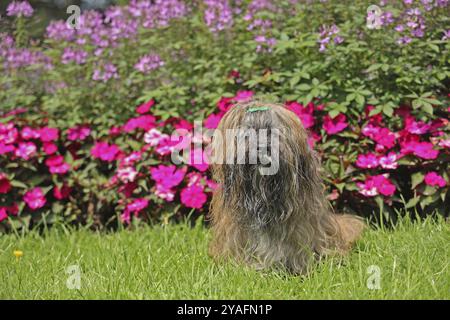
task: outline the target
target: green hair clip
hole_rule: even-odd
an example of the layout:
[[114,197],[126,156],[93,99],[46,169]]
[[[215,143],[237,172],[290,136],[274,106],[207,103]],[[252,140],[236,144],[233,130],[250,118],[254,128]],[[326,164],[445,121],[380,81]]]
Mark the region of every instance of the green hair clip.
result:
[[260,106],[262,107],[254,107],[247,109],[247,111],[245,112],[250,113],[260,111],[265,111],[269,110],[269,107],[265,106]]

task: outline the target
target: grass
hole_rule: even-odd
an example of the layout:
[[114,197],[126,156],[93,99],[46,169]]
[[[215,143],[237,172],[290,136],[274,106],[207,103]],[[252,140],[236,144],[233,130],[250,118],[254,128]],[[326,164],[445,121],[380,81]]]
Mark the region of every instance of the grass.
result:
[[[64,228],[56,228],[42,236],[32,232],[25,235],[0,235],[0,299],[450,299],[450,271],[449,266],[450,224],[442,219],[435,221],[428,219],[421,222],[402,221],[392,230],[370,228],[350,256],[343,263],[330,259],[319,264],[313,273],[306,277],[297,277],[274,272],[263,273],[230,264],[215,265],[207,254],[207,246],[210,236],[209,230],[201,226],[190,228],[185,225],[174,225],[142,228],[132,231],[123,230],[112,234],[101,234],[85,230],[69,231]],[[81,272],[81,290],[69,290],[66,285],[68,277],[67,268],[72,265],[79,265]],[[378,266],[380,271],[380,290],[368,289],[367,283],[372,265]],[[13,250],[23,250],[23,256],[18,259],[13,255]]]

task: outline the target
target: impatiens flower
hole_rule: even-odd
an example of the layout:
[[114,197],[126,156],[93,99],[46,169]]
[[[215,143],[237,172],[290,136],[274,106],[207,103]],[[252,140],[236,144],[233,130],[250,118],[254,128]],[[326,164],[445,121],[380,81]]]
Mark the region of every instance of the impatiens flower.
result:
[[46,155],[51,155],[57,152],[58,151],[58,147],[53,143],[51,142],[44,142],[42,148],[43,150]]
[[208,158],[205,152],[200,148],[192,148],[190,152],[190,157],[188,163],[188,164],[192,166],[201,172],[205,172],[208,168],[209,166],[208,162]]
[[174,123],[174,128],[177,129],[183,129],[189,131],[193,129],[193,124],[188,121],[184,119],[180,119],[178,122]]
[[40,133],[39,130],[36,130],[29,127],[24,127],[21,132],[21,135],[22,139],[26,140],[37,139],[40,137]]
[[369,154],[364,154],[358,155],[357,162],[356,160],[356,165],[361,168],[366,168],[370,169],[371,168],[375,168],[379,165],[379,161],[377,156],[376,155],[372,153],[367,153]]
[[26,192],[23,198],[24,202],[27,204],[30,209],[35,210],[42,208],[45,204],[46,203],[46,199],[43,192],[41,188],[37,187]]
[[328,115],[325,116],[323,123],[323,128],[326,132],[329,135],[336,134],[344,130],[348,125],[346,121],[346,117],[344,114],[340,114],[333,118],[332,118]]
[[444,148],[450,148],[450,139],[447,139],[439,141],[438,145]]
[[52,156],[48,158],[45,162],[45,163],[49,168],[50,173],[55,174],[63,174],[67,173],[70,169],[70,165],[64,162],[64,160],[63,156],[59,155],[55,156]]
[[153,128],[144,134],[144,142],[148,144],[153,147],[158,145],[158,144],[160,140],[169,138],[170,137],[166,134],[161,133],[158,129],[154,128]]
[[7,211],[5,207],[0,207],[0,222],[1,222],[7,219],[8,218]]
[[133,213],[135,217],[136,216],[143,210],[148,207],[148,200],[144,198],[139,198],[141,199],[136,199],[134,200],[126,206],[124,211],[122,215],[121,216],[122,222],[126,223],[130,223],[131,217],[131,213]]
[[11,185],[9,180],[7,176],[3,173],[0,173],[0,194],[4,194],[8,193],[11,189]]
[[9,123],[5,124],[0,123],[0,143],[5,144],[10,144],[15,143],[19,135],[17,128],[15,128],[13,123]]
[[374,134],[373,139],[376,142],[386,148],[389,149],[395,146],[396,137],[395,134],[388,129],[386,128],[381,128],[378,132]]
[[128,121],[122,128],[124,132],[131,132],[138,128],[148,131],[156,126],[156,120],[154,116],[150,115],[143,115],[141,116],[129,119]]
[[171,153],[175,148],[175,147],[178,143],[178,141],[172,141],[171,137],[167,136],[168,137],[163,137],[163,138],[159,140],[158,144],[155,150],[159,155],[167,155]]
[[238,91],[234,98],[233,99],[234,101],[241,102],[249,100],[253,97],[254,93],[252,91],[248,91],[242,90],[243,91]]
[[154,105],[155,101],[152,99],[142,104],[136,108],[136,112],[139,114],[143,114],[148,113],[153,105]]
[[394,194],[396,189],[395,185],[386,177],[383,175],[372,176],[368,177],[364,183],[359,182],[357,185],[359,189],[359,192],[365,196],[370,197],[377,196],[375,195],[381,194],[385,196],[390,196]]
[[313,126],[314,124],[314,118],[313,113],[314,109],[314,105],[311,103],[306,107],[303,106],[303,105],[296,102],[288,102],[286,105],[288,109],[294,112],[300,119],[305,129],[307,129]]
[[71,188],[65,184],[61,187],[55,186],[53,189],[53,194],[55,198],[59,200],[63,200],[68,198],[71,192]]
[[222,115],[212,113],[214,114],[211,114],[205,119],[204,124],[205,128],[210,129],[216,129],[219,123],[222,118]]
[[404,154],[408,154],[412,153],[418,157],[429,160],[432,159],[436,159],[439,154],[439,151],[433,149],[433,144],[429,142],[424,142],[410,141],[412,142],[407,142],[403,144],[401,151]]
[[175,196],[175,192],[171,189],[164,187],[163,185],[157,184],[156,186],[155,195],[164,200],[168,202],[174,201],[173,200]]
[[225,97],[223,97],[218,101],[217,106],[220,111],[225,112],[229,110],[233,104],[233,102],[232,104],[233,98]]
[[150,168],[151,178],[159,185],[167,189],[177,186],[181,183],[184,178],[186,172],[186,168],[177,169],[175,165],[171,165],[167,166],[163,165],[159,165],[158,167],[154,167]]
[[36,154],[36,151],[37,149],[35,144],[31,142],[21,142],[15,151],[15,155],[25,160],[28,160]]
[[100,159],[104,161],[111,162],[115,160],[120,150],[119,149],[117,145],[112,144],[110,145],[106,142],[97,142],[91,150],[91,155],[95,158]]
[[91,133],[91,129],[89,127],[80,125],[72,128],[69,128],[67,132],[67,139],[70,141],[82,141],[86,139],[90,134]]
[[427,133],[430,129],[431,125],[423,122],[421,121],[415,121],[413,117],[409,117],[405,119],[405,128],[409,133],[413,134],[417,134],[419,135]]
[[4,144],[1,142],[0,143],[0,155],[12,152],[16,151],[15,150],[15,149],[14,145]]
[[120,165],[123,166],[130,166],[134,165],[134,163],[142,159],[142,153],[138,151],[135,151],[130,154],[122,159],[121,158]]
[[424,180],[426,184],[430,186],[434,186],[445,187],[447,183],[445,179],[441,176],[436,173],[438,172],[431,171],[433,172],[428,172],[425,176]]
[[390,153],[386,155],[379,158],[379,163],[382,168],[387,169],[396,169],[398,166],[397,159],[398,161],[399,157],[396,153],[392,152],[390,152]]
[[138,172],[132,167],[122,167],[124,168],[119,168],[117,171],[117,175],[118,177],[123,183],[134,182],[138,174]]
[[54,128],[45,127],[41,128],[39,132],[40,138],[42,142],[49,142],[57,140],[59,136],[59,130],[55,128]]
[[198,185],[193,185],[191,186],[183,189],[180,194],[181,200],[181,201],[186,207],[199,209],[203,207],[203,206],[207,200],[207,196],[204,192],[204,188],[202,186]]

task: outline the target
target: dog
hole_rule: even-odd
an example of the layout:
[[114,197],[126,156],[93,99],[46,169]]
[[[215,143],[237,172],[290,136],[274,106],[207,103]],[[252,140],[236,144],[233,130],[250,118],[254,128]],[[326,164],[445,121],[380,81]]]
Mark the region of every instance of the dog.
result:
[[[320,173],[320,165],[317,157],[308,144],[306,131],[297,115],[280,104],[251,101],[233,106],[222,118],[213,136],[211,147],[213,161],[211,165],[213,178],[220,186],[214,191],[209,214],[211,222],[213,238],[209,247],[209,255],[216,259],[231,259],[258,269],[282,268],[294,274],[304,274],[309,272],[315,261],[324,256],[335,255],[345,255],[360,236],[365,226],[364,222],[356,216],[334,214],[326,199]],[[273,133],[277,130],[277,139],[265,139],[252,143],[247,139],[236,139],[242,135],[226,134],[237,130]],[[263,149],[274,147],[275,151],[265,153],[266,163],[248,163],[252,149],[256,148],[256,154],[261,155]],[[261,169],[268,169],[268,164],[276,168],[276,173],[266,174]],[[245,154],[246,164],[238,161],[243,159]],[[238,154],[244,147],[245,153]]]

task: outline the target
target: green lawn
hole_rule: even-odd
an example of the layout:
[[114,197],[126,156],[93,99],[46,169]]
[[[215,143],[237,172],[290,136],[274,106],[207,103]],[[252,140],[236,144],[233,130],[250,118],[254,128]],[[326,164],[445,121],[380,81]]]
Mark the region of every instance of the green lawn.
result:
[[[190,228],[183,225],[160,227],[145,227],[132,231],[121,231],[111,234],[101,234],[83,230],[69,232],[61,228],[54,229],[43,237],[31,232],[25,236],[7,235],[0,236],[0,299],[187,299],[382,299],[386,298],[401,299],[450,299],[450,270],[449,265],[450,225],[441,219],[437,222],[426,221],[418,223],[403,221],[393,230],[368,230],[351,255],[342,263],[329,259],[320,264],[312,274],[305,278],[272,272],[262,273],[231,265],[215,265],[207,254],[207,246],[210,235],[208,230],[201,226]],[[72,265],[79,265],[81,272],[81,290],[67,289],[66,282],[68,277],[67,268]],[[380,271],[380,289],[367,289],[367,279],[371,276],[367,268],[372,265],[378,266]],[[12,254],[14,250],[23,250],[23,256],[18,259]]]

